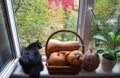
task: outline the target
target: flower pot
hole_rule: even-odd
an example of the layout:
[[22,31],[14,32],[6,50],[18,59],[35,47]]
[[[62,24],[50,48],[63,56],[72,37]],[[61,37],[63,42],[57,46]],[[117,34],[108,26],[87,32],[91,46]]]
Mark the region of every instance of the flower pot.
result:
[[112,70],[114,67],[116,63],[116,60],[109,60],[103,56],[107,55],[105,54],[103,54],[102,57],[102,62],[101,63],[103,70],[108,72],[112,71]]

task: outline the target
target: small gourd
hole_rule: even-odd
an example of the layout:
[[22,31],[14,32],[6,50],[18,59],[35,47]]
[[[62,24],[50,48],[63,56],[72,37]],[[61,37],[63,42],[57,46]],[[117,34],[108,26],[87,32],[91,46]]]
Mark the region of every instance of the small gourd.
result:
[[100,61],[99,56],[97,53],[93,53],[90,49],[90,51],[85,53],[84,56],[84,65],[83,69],[90,72],[94,71],[99,65]]

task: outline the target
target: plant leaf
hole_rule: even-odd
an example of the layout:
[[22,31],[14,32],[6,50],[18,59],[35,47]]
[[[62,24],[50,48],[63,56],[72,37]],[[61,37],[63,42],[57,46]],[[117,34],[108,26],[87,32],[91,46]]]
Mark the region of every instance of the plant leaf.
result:
[[120,35],[118,36],[116,36],[115,41],[116,42],[120,41]]
[[96,53],[98,54],[101,54],[105,52],[103,49],[99,49],[99,51],[98,49]]
[[104,36],[100,35],[96,35],[92,37],[95,39],[96,39],[106,42],[108,42],[106,38]]
[[113,32],[109,32],[108,35],[110,39],[110,40],[114,41],[115,38],[115,34]]
[[116,52],[115,54],[114,50],[109,50],[109,56],[111,57],[108,57],[112,60],[116,59]]
[[120,47],[118,47],[113,51],[116,53],[120,52]]
[[120,27],[117,32],[115,34],[115,39],[116,43],[118,41],[120,41]]
[[115,36],[120,36],[120,27],[115,34]]

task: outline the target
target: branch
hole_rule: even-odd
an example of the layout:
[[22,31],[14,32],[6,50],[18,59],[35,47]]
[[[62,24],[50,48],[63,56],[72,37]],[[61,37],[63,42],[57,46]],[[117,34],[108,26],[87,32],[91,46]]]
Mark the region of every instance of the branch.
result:
[[17,8],[15,10],[15,14],[17,12],[20,7],[20,0],[19,0]]

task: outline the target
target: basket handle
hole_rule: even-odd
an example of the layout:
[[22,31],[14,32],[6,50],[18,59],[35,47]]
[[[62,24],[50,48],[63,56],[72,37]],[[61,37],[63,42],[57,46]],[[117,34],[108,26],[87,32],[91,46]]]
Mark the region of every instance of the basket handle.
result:
[[59,30],[51,34],[48,38],[46,42],[45,48],[46,56],[49,57],[49,54],[47,52],[47,47],[48,43],[51,38],[51,37],[60,32],[69,32],[77,36],[81,42],[82,46],[79,47],[82,47],[82,51],[84,55],[84,43],[81,37],[76,33],[70,30]]

